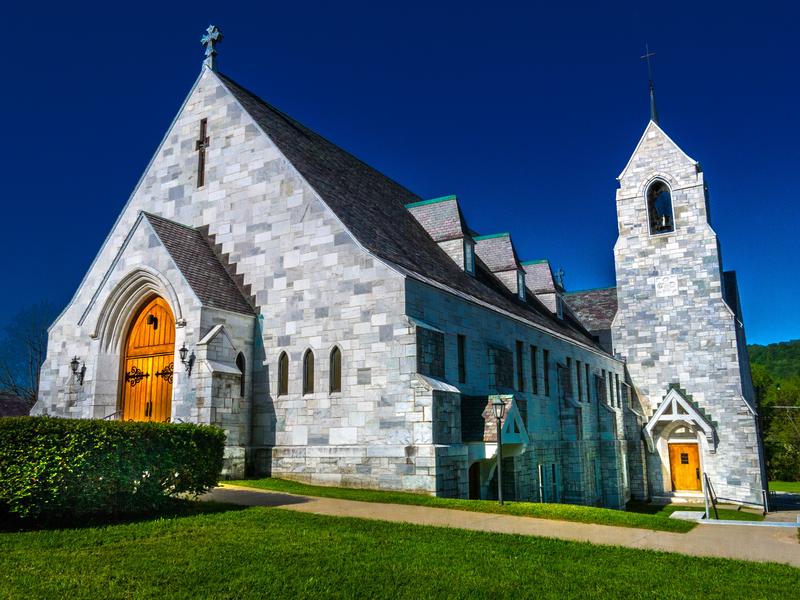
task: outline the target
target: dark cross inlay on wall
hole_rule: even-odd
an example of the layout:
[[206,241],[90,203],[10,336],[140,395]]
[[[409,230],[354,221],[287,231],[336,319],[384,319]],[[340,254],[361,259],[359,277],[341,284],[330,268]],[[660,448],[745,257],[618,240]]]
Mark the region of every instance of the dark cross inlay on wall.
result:
[[207,119],[203,118],[200,123],[200,131],[199,138],[196,142],[196,149],[198,152],[197,187],[201,187],[204,185],[205,175],[206,151],[210,143],[210,139],[207,134]]

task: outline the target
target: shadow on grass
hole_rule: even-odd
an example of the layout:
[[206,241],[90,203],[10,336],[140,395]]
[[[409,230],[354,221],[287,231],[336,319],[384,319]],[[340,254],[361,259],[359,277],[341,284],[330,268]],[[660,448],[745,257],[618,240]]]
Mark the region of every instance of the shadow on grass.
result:
[[307,503],[310,499],[300,496],[283,493],[260,490],[247,490],[239,488],[221,487],[217,487],[199,498],[200,500],[215,503],[230,504],[239,505],[245,507],[260,506],[275,507]]
[[14,532],[46,530],[76,529],[142,522],[164,519],[180,518],[242,510],[248,507],[244,505],[214,501],[180,499],[170,499],[160,508],[147,511],[134,513],[105,515],[59,515],[37,520],[20,518],[16,515],[10,513],[0,504],[0,532]]
[[665,507],[664,505],[653,504],[636,501],[630,501],[626,506],[625,510],[630,512],[653,515],[661,513]]

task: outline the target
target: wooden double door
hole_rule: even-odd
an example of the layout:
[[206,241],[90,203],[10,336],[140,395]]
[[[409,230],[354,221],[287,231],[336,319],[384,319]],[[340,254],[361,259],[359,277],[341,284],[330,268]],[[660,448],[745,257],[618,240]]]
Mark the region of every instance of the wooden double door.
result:
[[174,363],[175,323],[171,309],[162,298],[156,297],[144,305],[137,314],[129,331],[125,346],[122,382],[122,420],[166,422],[170,420]]
[[679,443],[669,443],[669,454],[671,471],[672,487],[673,491],[698,491],[702,489],[698,444],[694,443],[683,444]]

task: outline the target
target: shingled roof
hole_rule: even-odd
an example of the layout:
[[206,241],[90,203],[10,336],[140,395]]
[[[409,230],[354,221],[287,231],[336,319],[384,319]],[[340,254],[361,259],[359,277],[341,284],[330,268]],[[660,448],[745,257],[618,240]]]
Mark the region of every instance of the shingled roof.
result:
[[511,237],[508,233],[497,234],[478,236],[474,238],[476,243],[475,252],[483,261],[492,272],[496,272],[512,270],[516,270],[519,265],[519,261],[515,251]]
[[592,339],[579,329],[554,319],[549,311],[537,301],[523,302],[515,299],[491,273],[478,272],[475,277],[466,274],[436,243],[409,211],[406,204],[422,201],[420,197],[288,116],[217,71],[220,80],[265,133],[364,247],[380,258],[398,267],[409,276],[424,282],[434,282],[468,298],[482,302],[540,326],[549,328],[582,343],[598,347]]
[[146,212],[142,214],[148,221],[190,286],[204,306],[216,308],[244,314],[254,314],[254,308],[245,298],[228,271],[217,256],[204,233],[198,230]]
[[462,238],[469,233],[455,195],[438,198],[407,204],[406,207],[434,240],[438,243]]
[[574,292],[566,294],[566,301],[586,328],[592,332],[610,329],[618,308],[617,294],[615,287],[604,288]]
[[536,294],[543,293],[556,293],[556,283],[553,276],[552,269],[547,259],[522,262],[522,266],[526,273],[526,281],[529,289]]

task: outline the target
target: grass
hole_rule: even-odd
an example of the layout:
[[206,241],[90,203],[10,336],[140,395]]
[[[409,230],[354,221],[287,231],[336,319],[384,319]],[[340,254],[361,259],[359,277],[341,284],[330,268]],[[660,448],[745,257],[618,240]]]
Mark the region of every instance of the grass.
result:
[[800,570],[784,565],[705,558],[557,540],[306,514],[279,509],[258,507],[232,511],[89,528],[0,534],[0,598],[294,598],[421,598],[440,597],[640,598],[644,597],[724,599],[739,598],[784,598],[797,584]]
[[795,493],[800,494],[800,481],[796,482],[776,481],[769,481],[769,487],[770,491],[775,491]]
[[667,518],[663,515],[654,515],[601,508],[562,504],[518,502],[508,503],[501,507],[494,501],[467,500],[443,498],[413,493],[317,486],[274,478],[230,481],[226,483],[268,490],[310,496],[324,497],[369,502],[426,506],[478,512],[491,513],[627,527],[683,533],[695,528],[696,523]]
[[[704,512],[706,508],[702,505],[684,504],[658,505],[634,502],[630,502],[627,507],[629,511],[647,514],[663,517],[669,517],[674,511],[691,511]],[[763,514],[755,513],[742,510],[719,508],[717,509],[719,520],[760,521],[764,520]]]

